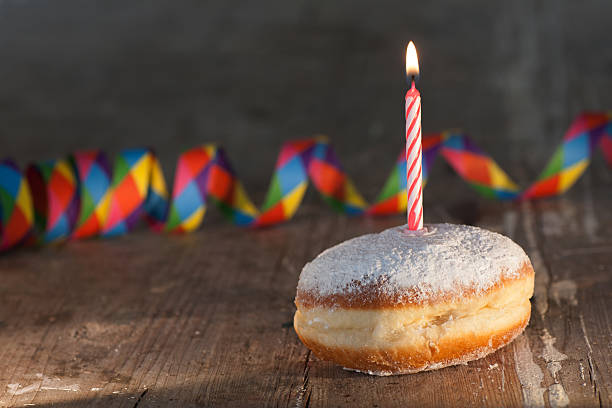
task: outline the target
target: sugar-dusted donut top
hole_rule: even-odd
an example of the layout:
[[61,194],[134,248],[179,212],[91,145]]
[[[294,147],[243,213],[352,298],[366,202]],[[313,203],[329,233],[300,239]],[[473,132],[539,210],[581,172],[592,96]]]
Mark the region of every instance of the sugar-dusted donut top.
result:
[[388,229],[379,233],[360,236],[341,243],[324,251],[304,266],[299,279],[297,301],[306,300],[328,299],[327,303],[334,303],[338,297],[350,298],[352,294],[359,297],[361,292],[397,303],[422,303],[442,296],[483,293],[503,280],[519,278],[526,264],[531,271],[530,261],[521,247],[503,235],[472,226],[449,224],[426,225],[429,232],[424,235],[407,234],[404,226]]

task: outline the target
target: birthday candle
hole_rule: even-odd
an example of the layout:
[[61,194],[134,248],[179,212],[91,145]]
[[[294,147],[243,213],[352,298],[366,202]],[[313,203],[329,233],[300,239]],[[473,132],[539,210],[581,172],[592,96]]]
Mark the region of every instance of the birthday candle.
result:
[[407,92],[405,98],[406,138],[407,192],[407,222],[409,230],[418,230],[423,228],[422,187],[422,155],[421,132],[421,100],[419,91],[415,87],[415,78],[419,73],[418,60],[415,47],[412,40],[407,47],[406,56],[406,73],[408,78],[411,79],[411,87]]

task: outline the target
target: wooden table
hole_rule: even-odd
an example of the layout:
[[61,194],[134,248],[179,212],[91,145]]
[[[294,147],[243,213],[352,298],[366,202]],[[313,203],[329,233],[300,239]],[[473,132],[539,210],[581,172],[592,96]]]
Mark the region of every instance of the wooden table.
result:
[[426,201],[427,221],[469,222],[510,235],[527,250],[537,273],[532,318],[526,332],[509,346],[484,359],[459,366],[419,374],[381,378],[345,371],[329,362],[319,360],[300,343],[292,327],[294,291],[301,267],[324,248],[350,237],[398,224],[403,218],[355,219],[333,214],[311,195],[295,220],[278,228],[246,231],[213,219],[199,232],[184,236],[167,236],[141,231],[116,239],[78,242],[35,250],[21,250],[1,257],[2,284],[0,288],[0,406],[99,406],[104,407],[289,406],[293,407],[480,406],[565,406],[610,406],[612,402],[612,325],[609,317],[612,312],[612,199],[610,173],[600,162],[565,198],[535,203],[505,204],[481,201],[461,185],[465,198],[444,204],[441,198],[453,183],[433,182]]

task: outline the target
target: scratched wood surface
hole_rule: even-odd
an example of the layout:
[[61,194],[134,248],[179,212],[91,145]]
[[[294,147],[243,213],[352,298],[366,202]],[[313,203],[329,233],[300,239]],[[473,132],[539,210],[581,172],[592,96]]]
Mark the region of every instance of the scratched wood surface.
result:
[[443,192],[432,185],[427,201],[427,221],[469,222],[510,235],[528,251],[537,273],[532,320],[526,332],[509,346],[484,359],[464,365],[421,374],[380,378],[344,371],[331,363],[318,360],[299,342],[291,326],[295,285],[302,265],[321,250],[346,238],[396,225],[402,218],[352,219],[332,214],[315,201],[301,209],[297,219],[284,226],[260,231],[245,231],[213,221],[198,233],[182,237],[157,235],[141,231],[119,239],[76,242],[59,247],[19,251],[0,258],[2,275],[0,325],[0,406],[99,406],[103,407],[290,406],[529,406],[610,406],[612,402],[611,320],[612,300],[612,223],[609,170],[602,165],[595,168],[566,199],[519,205],[482,202],[465,193],[464,199],[442,200]]
[[[408,37],[420,46],[425,133],[462,126],[520,182],[533,181],[574,116],[581,111],[612,108],[612,49],[609,45],[610,1],[520,1],[501,4],[484,1],[414,4],[379,1],[374,9],[365,2],[211,2],[155,0],[146,3],[2,0],[0,6],[0,152],[21,162],[56,157],[76,149],[100,147],[112,153],[123,147],[150,145],[157,149],[168,175],[180,150],[205,142],[221,141],[254,199],[262,199],[279,145],[284,139],[329,133],[350,175],[369,198],[375,196],[402,142],[402,49]],[[515,342],[487,358],[464,365],[416,375],[378,378],[347,372],[308,353],[291,329],[294,290],[301,267],[325,248],[351,237],[397,225],[403,218],[351,219],[333,213],[310,191],[295,220],[274,229],[247,231],[228,225],[211,209],[202,230],[187,236],[161,236],[142,230],[118,239],[77,242],[34,250],[21,250],[0,256],[0,406],[199,407],[285,406],[289,407],[522,406],[612,406],[612,172],[598,155],[586,174],[564,198],[524,204],[502,204],[481,199],[439,162],[425,191],[425,221],[474,224],[507,234],[527,250],[537,273],[531,325]]]

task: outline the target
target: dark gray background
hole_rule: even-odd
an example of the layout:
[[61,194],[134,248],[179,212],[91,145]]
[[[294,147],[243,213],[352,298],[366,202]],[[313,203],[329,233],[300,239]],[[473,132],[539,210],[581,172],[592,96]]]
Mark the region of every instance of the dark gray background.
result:
[[319,1],[250,2],[246,1],[58,1],[0,0],[0,156],[15,156],[20,163],[59,156],[76,149],[102,147],[112,153],[121,148],[148,145],[158,150],[167,173],[171,173],[177,155],[185,149],[211,140],[223,144],[251,193],[265,189],[282,141],[322,132],[331,136],[342,160],[362,191],[376,192],[403,142],[404,49],[408,40],[414,40],[420,54],[422,77],[419,87],[423,96],[423,125],[425,133],[462,127],[506,169],[528,169],[512,176],[526,182],[536,177],[574,116],[583,110],[612,109],[612,1],[413,2]]

